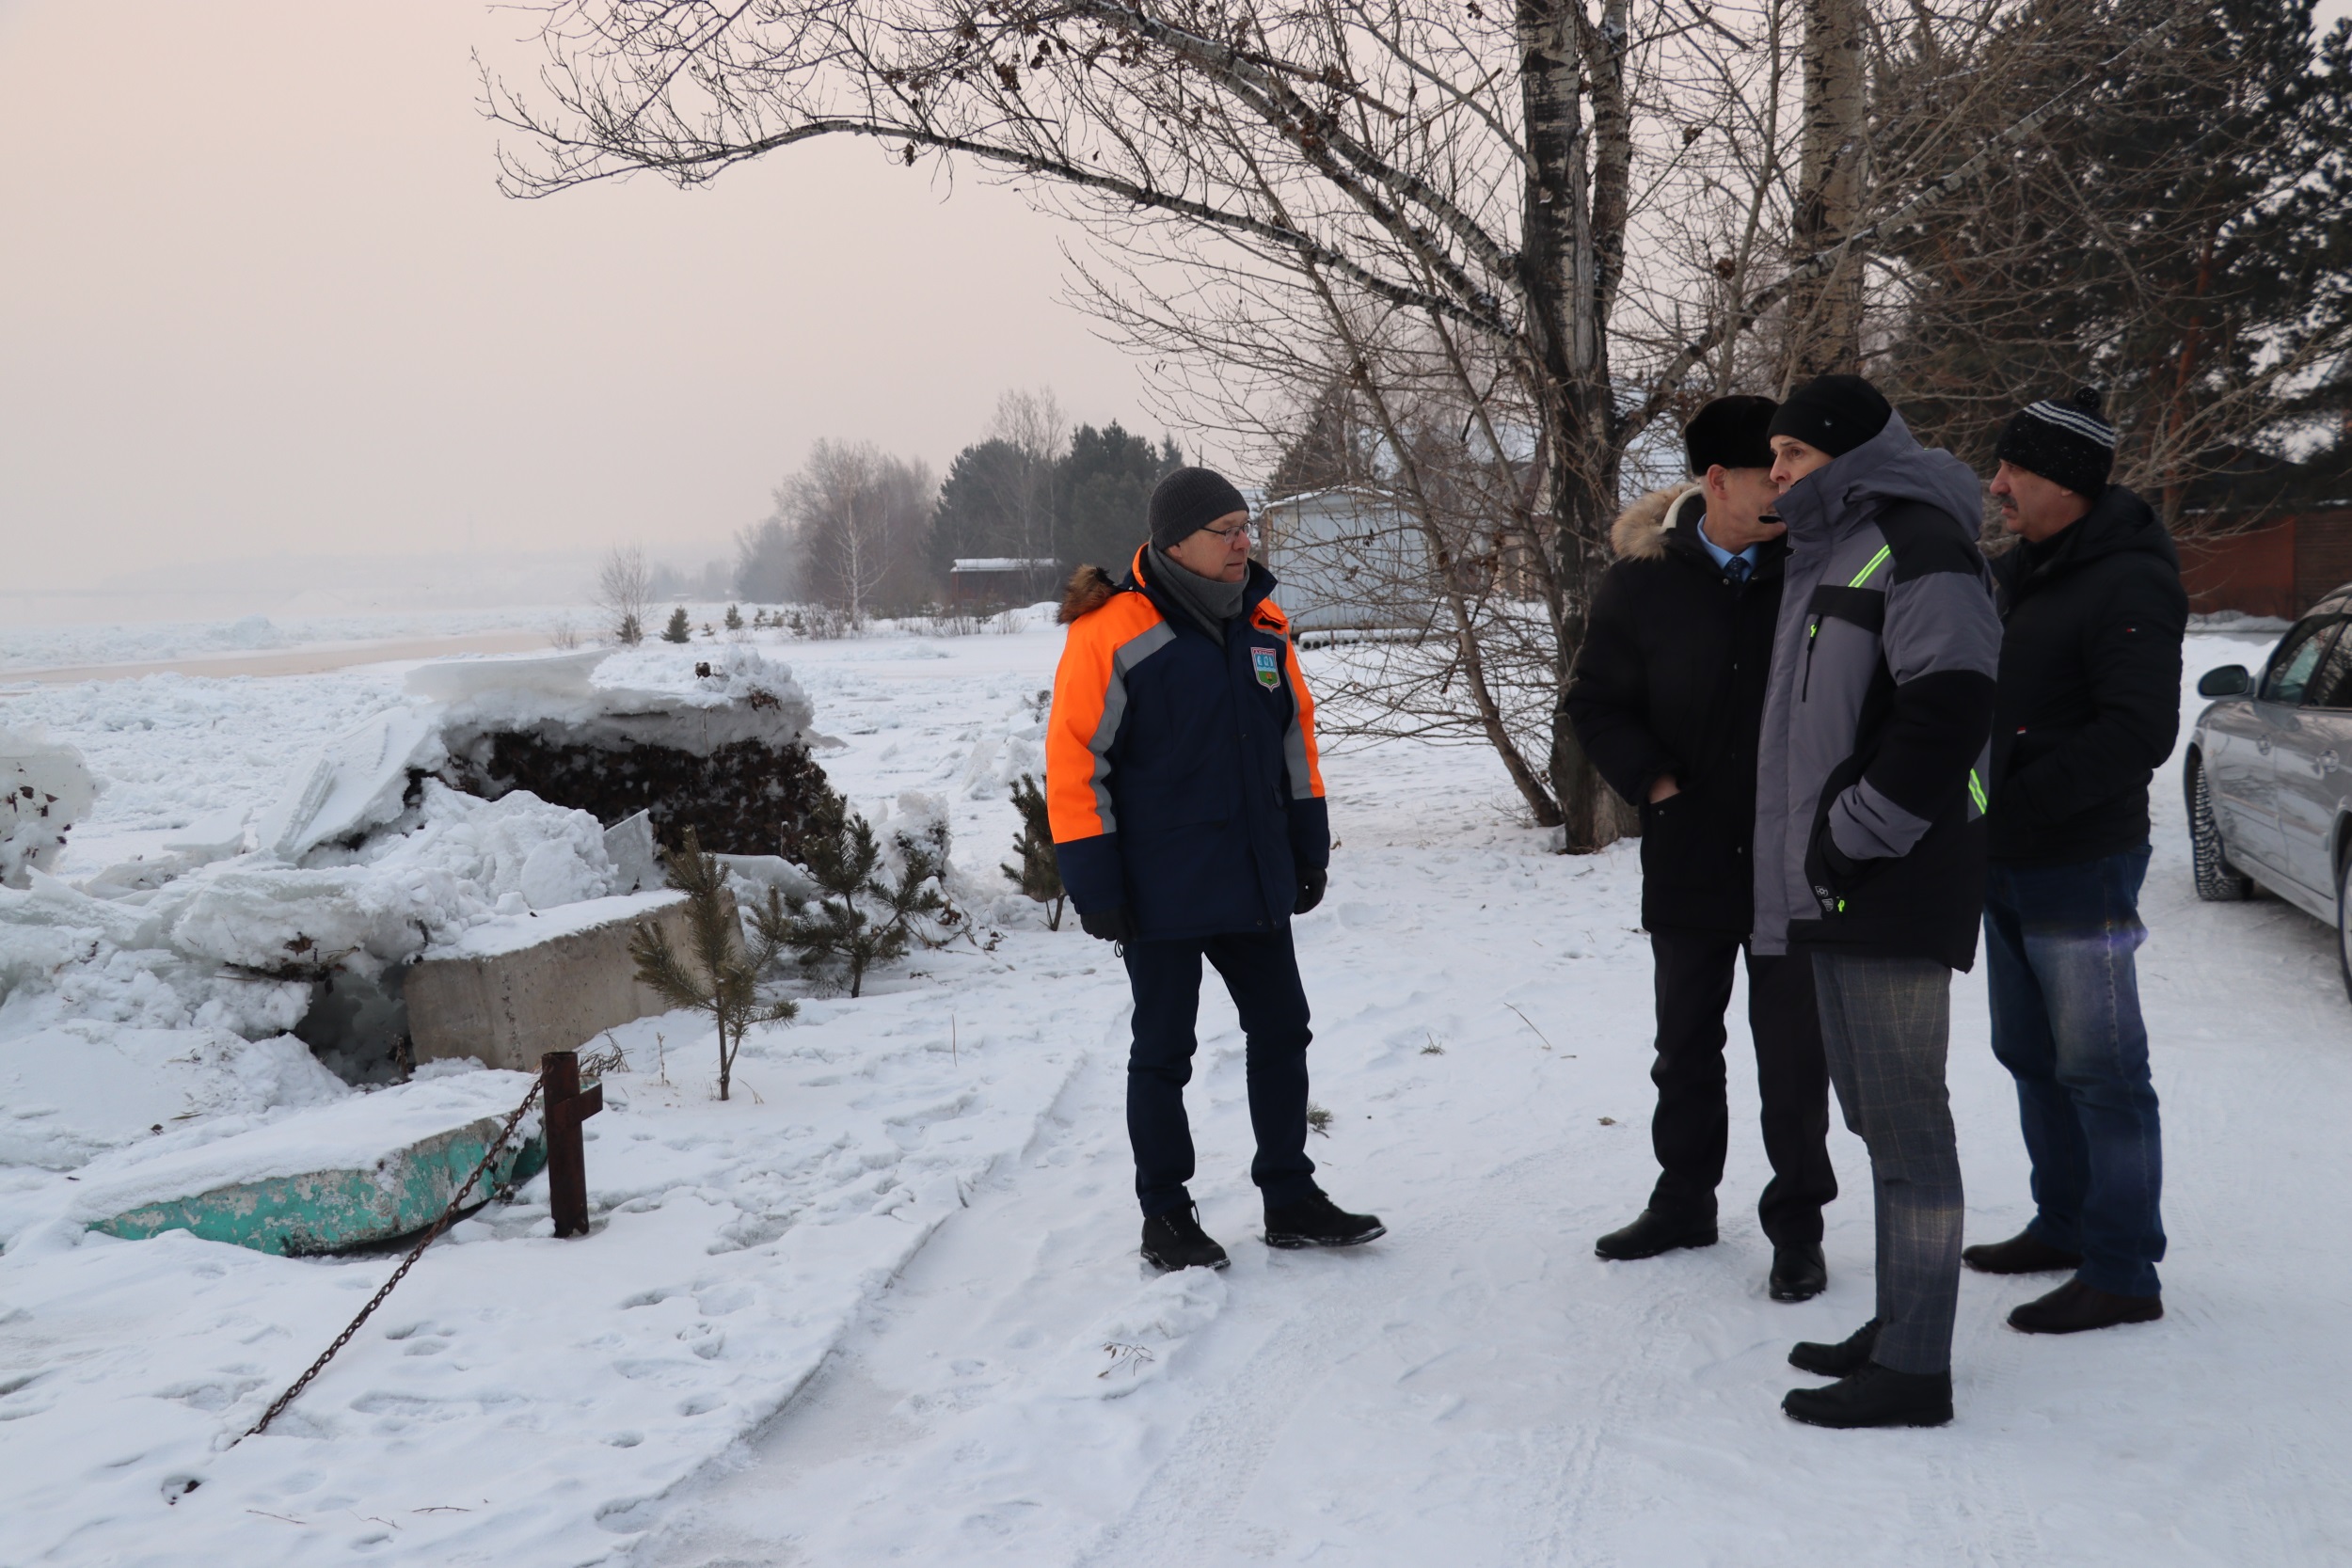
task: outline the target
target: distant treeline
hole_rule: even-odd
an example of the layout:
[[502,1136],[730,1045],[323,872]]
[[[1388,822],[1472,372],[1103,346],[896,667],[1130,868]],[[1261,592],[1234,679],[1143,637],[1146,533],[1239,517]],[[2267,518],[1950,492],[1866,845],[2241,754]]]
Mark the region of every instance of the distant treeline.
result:
[[1067,424],[1050,391],[1006,393],[984,437],[957,453],[943,481],[924,462],[889,453],[869,442],[818,441],[803,467],[776,486],[771,515],[738,534],[729,591],[749,603],[820,602],[857,617],[912,611],[945,601],[954,560],[1002,557],[1121,567],[1142,539],[1145,501],[1159,477],[1184,461],[1171,438],[1153,443],[1115,422]]

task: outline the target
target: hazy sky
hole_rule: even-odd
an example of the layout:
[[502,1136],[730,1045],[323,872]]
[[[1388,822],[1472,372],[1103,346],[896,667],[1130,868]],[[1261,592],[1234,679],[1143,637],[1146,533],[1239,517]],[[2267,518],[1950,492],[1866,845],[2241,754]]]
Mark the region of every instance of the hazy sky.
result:
[[472,49],[529,70],[528,15],[469,0],[0,0],[0,598],[229,557],[582,547],[637,539],[686,564],[767,510],[769,490],[818,436],[867,437],[938,463],[977,435],[1001,388],[1050,383],[1073,419],[1136,420],[1140,372],[1058,300],[1065,230],[1002,190],[887,166],[876,148],[820,144],[771,156],[691,194],[645,179],[518,203],[493,189],[495,131],[478,117]]
[[0,0],[0,554],[7,575],[72,586],[134,569],[281,551],[331,554],[466,548],[524,548],[720,540],[766,513],[770,489],[820,436],[866,437],[939,463],[977,434],[1005,387],[1050,383],[1073,419],[1137,418],[1138,371],[1060,304],[1060,229],[1004,191],[886,166],[876,148],[821,145],[775,156],[691,194],[645,178],[521,203],[493,189],[495,130],[478,118],[471,48],[513,59],[529,17],[469,0]]

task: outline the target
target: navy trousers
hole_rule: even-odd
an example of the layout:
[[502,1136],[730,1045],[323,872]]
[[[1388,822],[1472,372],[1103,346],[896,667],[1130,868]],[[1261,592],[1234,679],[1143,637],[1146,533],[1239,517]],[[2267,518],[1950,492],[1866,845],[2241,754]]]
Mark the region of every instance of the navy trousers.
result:
[[1985,912],[1993,1048],[2015,1079],[2037,1211],[2028,1231],[2048,1243],[2084,1256],[2078,1277],[2087,1285],[2117,1294],[2150,1297],[2161,1293],[2155,1264],[2167,1250],[2160,1214],[2162,1169],[2159,1112],[2137,990],[2135,953],[2147,935],[2136,911],[2151,851],[2144,847],[2097,860],[2062,866],[1992,866]]
[[[1724,1053],[1727,1037],[1724,1018],[1743,944],[1740,938],[1703,931],[1652,930],[1657,1032],[1652,1079],[1660,1093],[1651,1133],[1661,1174],[1647,1205],[1661,1214],[1711,1219],[1726,1159],[1729,1126]],[[1820,1244],[1823,1234],[1822,1207],[1838,1194],[1827,1147],[1830,1092],[1810,958],[1798,954],[1748,958],[1749,1019],[1756,1052],[1764,1147],[1773,1173],[1757,1205],[1762,1230],[1774,1246]]]
[[1184,940],[1126,942],[1122,950],[1134,996],[1133,1039],[1128,1076],[1127,1119],[1136,1167],[1136,1193],[1145,1216],[1187,1209],[1193,1201],[1185,1185],[1195,1173],[1195,1152],[1182,1095],[1191,1074],[1202,961],[1204,957],[1225,981],[1246,1036],[1248,1098],[1257,1148],[1250,1173],[1269,1209],[1315,1195],[1314,1165],[1307,1155],[1309,1010],[1289,929],[1270,933],[1239,933]]

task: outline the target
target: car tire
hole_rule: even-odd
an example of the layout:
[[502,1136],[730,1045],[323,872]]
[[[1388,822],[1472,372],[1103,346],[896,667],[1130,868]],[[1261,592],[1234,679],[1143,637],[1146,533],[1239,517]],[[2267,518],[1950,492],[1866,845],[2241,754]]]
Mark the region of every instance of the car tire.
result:
[[2341,974],[2348,1000],[2352,1000],[2352,853],[2343,856],[2337,871],[2336,902],[2337,942]]
[[2244,901],[2252,895],[2252,879],[2231,865],[2224,849],[2207,776],[2200,759],[2194,756],[2189,760],[2186,795],[2195,883],[2199,898],[2207,901]]

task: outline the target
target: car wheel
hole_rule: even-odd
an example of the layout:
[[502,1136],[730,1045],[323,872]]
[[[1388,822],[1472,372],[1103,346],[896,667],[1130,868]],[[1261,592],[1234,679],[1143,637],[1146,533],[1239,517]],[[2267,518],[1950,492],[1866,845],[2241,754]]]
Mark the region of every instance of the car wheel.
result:
[[2192,758],[2188,766],[2187,802],[2195,884],[2199,898],[2208,901],[2242,901],[2252,895],[2251,879],[2234,869],[2225,854],[2209,783],[2201,759]]
[[2336,917],[2340,968],[2348,999],[2352,999],[2352,855],[2345,855],[2338,868],[2336,894]]

